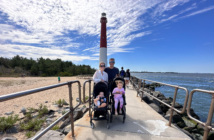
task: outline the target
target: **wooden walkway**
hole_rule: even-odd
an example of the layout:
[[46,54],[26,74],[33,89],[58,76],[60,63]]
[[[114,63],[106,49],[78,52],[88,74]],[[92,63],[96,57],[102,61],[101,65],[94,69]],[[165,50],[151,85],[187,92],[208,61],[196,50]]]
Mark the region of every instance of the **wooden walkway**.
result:
[[155,111],[148,105],[144,102],[141,102],[139,97],[136,97],[136,91],[127,88],[126,93],[126,103],[127,101],[126,110],[126,119],[125,123],[122,123],[122,116],[113,116],[113,121],[110,125],[110,129],[106,129],[106,121],[93,121],[95,125],[94,129],[91,128],[90,125],[88,113],[87,113],[79,120],[75,124],[75,138],[70,138],[71,132],[63,139],[66,140],[73,140],[71,139],[80,140],[110,140],[114,139],[121,140],[132,140],[130,139],[139,140],[192,140],[188,136],[174,126],[172,125],[171,127],[167,126],[168,121]]

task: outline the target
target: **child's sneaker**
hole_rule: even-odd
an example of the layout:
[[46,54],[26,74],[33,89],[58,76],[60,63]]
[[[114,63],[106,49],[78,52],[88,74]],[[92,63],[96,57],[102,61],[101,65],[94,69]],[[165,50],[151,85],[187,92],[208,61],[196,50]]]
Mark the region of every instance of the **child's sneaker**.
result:
[[122,114],[122,110],[120,110],[119,113]]

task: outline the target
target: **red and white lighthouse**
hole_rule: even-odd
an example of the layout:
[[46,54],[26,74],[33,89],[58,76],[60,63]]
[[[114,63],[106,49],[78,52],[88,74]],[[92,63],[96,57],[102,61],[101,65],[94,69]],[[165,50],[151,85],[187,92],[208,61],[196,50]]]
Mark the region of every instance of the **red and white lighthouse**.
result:
[[106,67],[108,65],[107,62],[107,42],[106,27],[107,20],[106,15],[106,13],[102,13],[101,15],[100,24],[101,22],[101,27],[100,42],[100,51],[99,62],[104,62]]

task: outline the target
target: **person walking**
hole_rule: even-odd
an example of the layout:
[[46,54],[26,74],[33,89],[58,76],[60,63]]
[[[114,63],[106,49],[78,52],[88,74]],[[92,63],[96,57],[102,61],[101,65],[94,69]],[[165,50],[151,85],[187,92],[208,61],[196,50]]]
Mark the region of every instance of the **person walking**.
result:
[[126,70],[124,81],[125,79],[125,85],[127,86],[129,84],[130,74],[129,69]]
[[58,83],[60,83],[60,76],[58,76]]
[[124,78],[125,74],[125,70],[124,72],[123,67],[121,67],[120,76],[120,77]]

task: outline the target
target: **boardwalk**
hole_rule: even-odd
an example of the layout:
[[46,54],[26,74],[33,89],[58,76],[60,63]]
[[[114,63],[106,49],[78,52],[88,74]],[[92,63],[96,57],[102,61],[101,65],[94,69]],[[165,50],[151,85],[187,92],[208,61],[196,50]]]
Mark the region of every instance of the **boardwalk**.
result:
[[[110,125],[110,129],[106,129],[106,121],[92,121],[95,123],[95,127],[93,130],[90,126],[88,114],[85,114],[83,118],[76,122],[75,123],[75,138],[73,139],[79,140],[110,140],[114,139],[121,140],[128,140],[132,139],[137,140],[192,140],[188,136],[179,130],[174,126],[170,127],[166,125],[168,121],[164,119],[161,115],[156,112],[148,105],[144,102],[140,102],[140,98],[136,97],[136,91],[127,88],[126,93],[126,97],[127,103],[126,110],[127,114],[125,123],[122,123],[122,116],[114,116],[113,121]],[[68,137],[72,134],[70,132],[63,140],[72,140]]]

